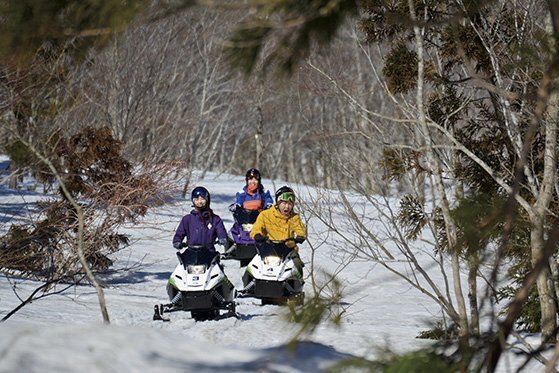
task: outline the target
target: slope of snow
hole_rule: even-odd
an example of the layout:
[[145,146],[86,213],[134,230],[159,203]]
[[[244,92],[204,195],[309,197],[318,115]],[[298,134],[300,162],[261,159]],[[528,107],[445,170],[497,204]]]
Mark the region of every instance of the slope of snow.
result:
[[[410,351],[430,342],[414,338],[420,331],[428,329],[432,321],[439,317],[439,309],[433,302],[395,276],[369,262],[354,262],[340,272],[339,277],[345,286],[343,304],[346,310],[340,329],[328,323],[321,324],[310,338],[292,350],[286,347],[297,331],[297,325],[286,321],[287,308],[270,305],[262,306],[256,299],[246,298],[238,300],[239,319],[232,318],[216,321],[194,322],[188,313],[171,313],[171,323],[152,321],[153,305],[167,302],[165,284],[176,263],[175,251],[171,245],[171,239],[180,217],[190,210],[190,203],[180,199],[178,191],[176,201],[150,212],[140,225],[126,228],[123,232],[131,235],[131,245],[116,256],[114,271],[102,276],[111,325],[103,325],[97,295],[92,287],[84,285],[65,288],[61,285],[56,289],[61,292],[38,300],[25,306],[0,326],[0,372],[68,372],[84,369],[89,372],[113,372],[252,371],[302,372],[323,371],[334,363],[351,356],[374,357],[380,349],[388,346],[397,351]],[[203,180],[195,180],[191,185],[205,185],[212,193],[212,209],[223,218],[227,230],[234,223],[227,206],[234,202],[235,193],[244,183],[243,177],[210,174]],[[0,185],[0,219],[3,233],[14,219],[24,219],[29,212],[22,208],[45,196],[41,194],[25,191],[14,192]],[[0,317],[4,317],[41,284],[32,281],[2,276],[0,280]],[[315,268],[333,273],[338,267],[335,253],[326,246],[316,252]],[[237,261],[224,261],[226,273],[237,288],[242,288],[241,270]],[[320,230],[318,222],[309,221],[309,240],[316,240]],[[310,263],[310,254],[303,243],[300,251],[303,261]],[[271,189],[280,186],[265,179],[265,186]],[[307,278],[305,292],[311,295],[312,289]],[[503,372],[518,364],[512,359]]]

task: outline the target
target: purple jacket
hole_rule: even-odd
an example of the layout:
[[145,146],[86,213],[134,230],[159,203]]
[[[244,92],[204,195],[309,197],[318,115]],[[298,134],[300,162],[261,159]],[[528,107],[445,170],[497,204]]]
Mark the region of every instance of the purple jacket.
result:
[[218,215],[212,214],[211,217],[209,211],[200,212],[194,208],[190,213],[182,218],[180,223],[173,238],[173,243],[182,242],[186,236],[188,245],[206,245],[211,249],[215,250],[214,243],[217,239],[227,239],[227,233],[221,219]]
[[230,233],[233,239],[236,244],[247,245],[254,245],[255,241],[250,237],[250,231],[259,214],[259,210],[249,210],[238,207],[233,211],[233,217],[235,222],[231,228]]
[[250,238],[250,231],[246,231],[242,229],[239,225],[235,223],[231,228],[230,231],[232,238],[233,236],[233,241],[237,244],[246,245],[255,244],[254,240]]

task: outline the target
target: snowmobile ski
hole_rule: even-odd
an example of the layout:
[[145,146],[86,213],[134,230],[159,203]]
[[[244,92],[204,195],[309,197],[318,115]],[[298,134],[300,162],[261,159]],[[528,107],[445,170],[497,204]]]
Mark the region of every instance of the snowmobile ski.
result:
[[159,321],[170,322],[170,318],[164,317],[163,314],[164,310],[164,306],[162,305],[155,305],[154,307],[154,311],[153,320],[155,321]]

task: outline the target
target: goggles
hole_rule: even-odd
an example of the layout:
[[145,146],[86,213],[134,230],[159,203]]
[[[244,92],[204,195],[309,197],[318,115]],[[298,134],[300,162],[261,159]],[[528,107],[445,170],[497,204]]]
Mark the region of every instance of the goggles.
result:
[[284,192],[277,197],[277,201],[278,203],[281,202],[281,201],[294,203],[295,201],[295,197],[294,193],[288,192]]
[[200,197],[204,198],[206,201],[208,198],[208,193],[203,190],[195,190],[192,195],[193,199]]

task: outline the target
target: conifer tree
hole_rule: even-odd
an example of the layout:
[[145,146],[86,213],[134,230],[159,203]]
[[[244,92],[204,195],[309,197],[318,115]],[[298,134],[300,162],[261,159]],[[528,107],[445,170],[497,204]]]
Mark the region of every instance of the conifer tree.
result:
[[[436,221],[439,245],[452,254],[456,253],[467,262],[473,280],[481,262],[492,264],[493,270],[491,281],[494,285],[505,256],[513,256],[528,279],[523,288],[536,280],[541,312],[540,330],[543,342],[556,339],[556,296],[551,279],[551,272],[556,264],[551,258],[554,252],[555,218],[558,212],[558,195],[553,181],[557,174],[557,86],[559,70],[559,4],[554,1],[545,2],[411,1],[368,0],[359,2],[341,1],[302,2],[295,13],[289,1],[275,2],[273,6],[254,6],[258,10],[231,39],[230,44],[233,65],[250,72],[259,59],[281,72],[291,72],[296,61],[305,56],[316,43],[327,45],[341,23],[339,17],[361,15],[357,23],[367,42],[380,44],[386,52],[383,74],[393,98],[412,103],[420,116],[419,106],[426,103],[425,119],[416,121],[417,144],[411,144],[422,151],[393,152],[388,145],[385,154],[392,156],[384,162],[392,174],[411,172],[434,175],[441,171],[457,194],[451,197],[456,203],[451,213]],[[402,214],[411,232],[417,233],[426,215],[414,214],[418,209],[403,205]],[[526,301],[526,296],[519,296],[508,314],[513,321],[518,317],[516,305]],[[455,238],[449,236],[448,225],[456,225]],[[487,363],[490,370],[495,368],[495,357],[489,357]],[[511,331],[507,323],[497,340]],[[419,99],[415,104],[409,97],[417,91]],[[420,204],[424,203],[422,196],[412,196]],[[326,26],[325,19],[336,19]],[[423,121],[428,127],[418,128]]]

